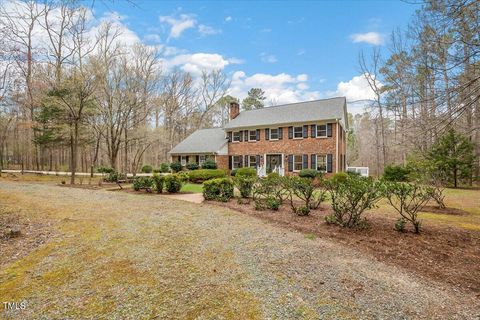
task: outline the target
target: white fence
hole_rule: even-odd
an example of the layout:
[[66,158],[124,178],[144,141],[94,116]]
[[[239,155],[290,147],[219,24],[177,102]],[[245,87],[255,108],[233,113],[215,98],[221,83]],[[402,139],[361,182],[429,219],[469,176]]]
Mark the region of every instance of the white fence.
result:
[[[72,172],[58,171],[42,171],[28,170],[24,170],[23,169],[23,173],[30,174],[50,175],[61,176],[70,176]],[[2,170],[2,173],[12,173],[12,174],[16,173],[21,174],[22,170]],[[88,176],[92,175],[90,173],[80,172],[76,172],[75,175],[78,176]],[[154,174],[150,173],[137,173],[135,176],[151,176]],[[97,173],[93,173],[94,176],[105,176],[108,174]],[[132,177],[134,176],[131,172],[127,174],[128,177]]]

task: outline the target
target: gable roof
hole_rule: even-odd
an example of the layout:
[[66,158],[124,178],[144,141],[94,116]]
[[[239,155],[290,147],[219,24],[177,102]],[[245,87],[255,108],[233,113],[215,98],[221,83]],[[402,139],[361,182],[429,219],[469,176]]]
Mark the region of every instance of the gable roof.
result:
[[252,127],[298,123],[312,122],[320,120],[332,120],[339,119],[344,128],[348,130],[348,122],[345,97],[338,97],[334,98],[295,103],[269,107],[253,110],[243,111],[235,118],[228,123],[225,127],[226,130],[231,129]]
[[221,128],[212,128],[210,129],[201,129],[194,132],[181,142],[174,147],[169,153],[172,154],[184,154],[207,153],[216,153],[220,151],[227,143],[227,141],[224,130]]

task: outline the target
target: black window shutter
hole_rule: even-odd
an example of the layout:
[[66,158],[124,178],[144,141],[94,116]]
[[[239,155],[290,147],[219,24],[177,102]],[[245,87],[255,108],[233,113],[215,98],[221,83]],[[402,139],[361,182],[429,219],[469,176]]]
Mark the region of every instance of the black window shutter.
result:
[[288,171],[291,172],[293,171],[293,155],[288,155]]
[[304,125],[303,128],[303,138],[308,138],[308,125]]
[[266,128],[265,131],[265,140],[269,140],[270,136],[269,138],[269,128]]
[[308,167],[308,156],[309,155],[305,154],[303,156],[303,162],[302,169],[307,169]]
[[312,125],[311,126],[311,137],[314,138],[316,137],[317,126],[314,124]]
[[291,126],[292,127],[288,127],[288,137],[289,139],[293,139],[293,127]]
[[316,154],[311,154],[311,169],[317,170],[315,169],[317,169],[316,164]]
[[199,164],[199,155],[196,155],[196,163]]
[[233,156],[229,156],[229,162],[228,160],[229,164],[229,170],[232,170],[233,166]]
[[249,141],[249,132],[250,131],[246,130],[244,132],[244,141]]
[[244,158],[245,167],[249,166],[248,155],[245,155]]
[[256,129],[256,140],[259,141],[260,141],[260,129]]
[[186,162],[188,165],[189,161],[189,156],[186,156]]
[[239,136],[240,136],[240,140],[238,141],[242,142],[243,140],[243,136],[242,131],[238,132],[240,133]]
[[332,125],[333,124],[329,123],[327,125],[327,135],[328,137],[332,137]]
[[284,128],[280,127],[278,129],[278,139],[281,140],[283,139],[283,129]]
[[333,172],[332,167],[332,154],[327,154],[327,172],[329,173]]
[[228,132],[227,135],[228,142],[232,142],[232,132]]
[[260,155],[256,155],[256,167],[259,167],[260,165]]

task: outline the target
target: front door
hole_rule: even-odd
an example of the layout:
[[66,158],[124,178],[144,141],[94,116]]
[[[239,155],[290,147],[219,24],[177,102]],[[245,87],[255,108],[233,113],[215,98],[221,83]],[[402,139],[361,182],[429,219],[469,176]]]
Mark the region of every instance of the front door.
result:
[[266,170],[267,174],[272,172],[277,166],[279,169],[282,165],[282,155],[278,154],[279,155],[266,155]]

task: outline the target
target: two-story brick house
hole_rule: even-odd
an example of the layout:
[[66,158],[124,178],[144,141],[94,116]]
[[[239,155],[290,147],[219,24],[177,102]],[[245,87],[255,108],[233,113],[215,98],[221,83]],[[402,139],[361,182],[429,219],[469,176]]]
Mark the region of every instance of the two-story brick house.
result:
[[273,171],[283,174],[294,174],[303,169],[310,168],[329,173],[345,171],[346,167],[346,131],[348,127],[348,122],[345,97],[336,98],[296,103],[240,112],[238,103],[232,103],[230,107],[230,120],[224,128],[207,129],[199,130],[195,132],[170,151],[172,161],[180,161],[184,165],[189,162],[201,163],[209,157],[216,160],[220,168],[233,169],[248,166],[257,168],[259,175],[264,175]]

